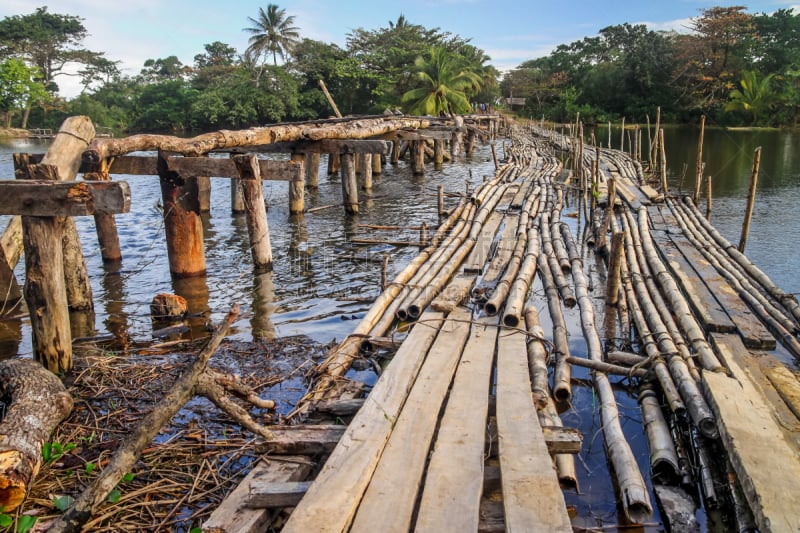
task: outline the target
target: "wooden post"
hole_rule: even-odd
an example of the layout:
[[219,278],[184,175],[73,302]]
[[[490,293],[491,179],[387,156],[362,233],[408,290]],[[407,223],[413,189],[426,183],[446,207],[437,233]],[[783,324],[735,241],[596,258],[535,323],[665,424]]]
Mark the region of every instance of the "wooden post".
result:
[[[72,370],[72,338],[70,329],[69,314],[62,240],[66,219],[62,217],[24,216],[22,220],[26,268],[26,278],[24,294],[30,313],[34,357],[53,373],[63,375]],[[67,118],[38,167],[43,172],[34,172],[36,178],[73,180],[80,166],[82,152],[87,148],[95,133],[95,128],[87,116]]]
[[373,178],[372,174],[373,166],[373,161],[376,157],[369,153],[361,154],[362,166],[362,184],[363,189],[368,191],[372,189],[373,185]]
[[254,269],[258,272],[270,272],[273,267],[271,245],[259,163],[255,154],[246,154],[232,157],[240,175],[240,180],[246,208],[246,216],[250,247],[254,265]]
[[305,155],[302,153],[293,153],[290,160],[299,162],[301,166],[299,174],[294,175],[289,184],[289,210],[291,215],[302,215],[305,210],[304,199],[305,189],[304,174],[305,172],[303,166],[305,162]]
[[206,213],[211,211],[211,180],[209,176],[198,176],[196,177],[198,192],[198,204],[201,213]]
[[318,182],[319,170],[321,155],[317,152],[306,153],[305,163],[306,175],[306,187],[310,189],[318,189]]
[[424,141],[412,141],[413,152],[412,155],[412,173],[415,175],[424,175],[424,158],[425,154],[424,149]]
[[444,216],[444,199],[443,184],[439,184],[437,187],[437,211],[440,218]]
[[711,217],[713,200],[712,199],[712,178],[710,174],[707,178],[707,209],[706,218],[710,223]]
[[706,116],[702,114],[701,118],[696,165],[696,178],[695,191],[693,199],[696,205],[699,201],[702,178],[703,165],[702,161],[703,155],[703,149],[704,133]]
[[231,208],[232,214],[240,214],[245,212],[245,208],[240,179],[238,178],[231,178]]
[[659,128],[658,132],[659,158],[660,175],[661,179],[662,191],[665,198],[667,197],[668,193],[667,173],[666,166],[666,161],[664,137],[664,130]]
[[373,175],[377,175],[378,176],[382,174],[382,165],[383,163],[382,158],[383,154],[377,153],[372,154],[372,171]]
[[474,149],[477,135],[471,128],[467,133],[466,148],[466,155],[471,157],[474,152]]
[[748,237],[757,187],[761,150],[760,146],[755,149],[749,190],[744,222],[742,228],[739,246],[738,248],[740,252],[744,253]]
[[622,117],[621,123],[621,127],[620,148],[620,152],[624,153],[625,141],[625,117]]
[[354,156],[352,153],[343,153],[341,157],[342,189],[343,203],[346,214],[358,214],[359,210],[358,199],[358,187],[355,173]]
[[401,146],[401,142],[399,138],[393,140],[392,146],[391,161],[390,159],[391,164],[395,165],[399,162],[400,156]]
[[491,151],[492,153],[495,170],[498,170],[499,168],[498,160],[496,150],[494,143],[492,143],[491,146]]
[[327,172],[329,176],[335,175],[339,173],[340,167],[340,153],[328,153],[328,161]]
[[[114,215],[104,214],[95,214],[94,219],[102,258],[104,263],[117,263],[122,260],[121,249],[116,225]],[[108,172],[109,164],[108,160],[103,160],[95,172],[88,172],[84,174],[84,180],[106,181],[110,181],[110,177]]]
[[170,271],[173,277],[178,278],[201,276],[206,275],[206,266],[204,253],[203,230],[199,207],[196,178],[183,178],[177,173],[168,169],[167,154],[158,152],[157,169],[160,180],[164,213],[163,213]]
[[621,278],[621,266],[623,259],[623,249],[625,232],[615,232],[612,236],[609,260],[608,273],[607,292],[606,296],[608,305],[616,306],[619,301],[619,293]]

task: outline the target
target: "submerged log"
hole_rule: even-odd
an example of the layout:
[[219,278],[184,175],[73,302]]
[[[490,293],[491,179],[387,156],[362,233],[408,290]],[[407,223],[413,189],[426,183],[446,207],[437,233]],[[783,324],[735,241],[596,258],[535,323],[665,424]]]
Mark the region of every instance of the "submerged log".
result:
[[10,399],[10,404],[0,426],[0,509],[5,513],[10,513],[22,503],[32,480],[42,465],[42,446],[54,429],[72,410],[73,400],[58,378],[39,363],[29,359],[7,359],[0,362],[0,396]]

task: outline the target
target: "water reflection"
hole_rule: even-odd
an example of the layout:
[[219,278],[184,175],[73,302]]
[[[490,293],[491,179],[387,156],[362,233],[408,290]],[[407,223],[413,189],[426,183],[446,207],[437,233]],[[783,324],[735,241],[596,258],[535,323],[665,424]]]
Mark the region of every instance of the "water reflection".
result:
[[254,341],[272,341],[276,336],[275,327],[271,319],[271,317],[275,309],[275,288],[273,282],[273,272],[258,274],[253,276],[253,293],[252,316],[250,322],[252,333],[252,337]]

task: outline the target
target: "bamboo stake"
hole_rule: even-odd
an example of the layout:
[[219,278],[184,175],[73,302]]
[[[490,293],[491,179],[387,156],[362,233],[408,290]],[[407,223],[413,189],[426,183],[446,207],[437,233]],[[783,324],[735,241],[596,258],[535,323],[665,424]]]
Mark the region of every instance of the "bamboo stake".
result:
[[694,198],[695,203],[699,201],[701,187],[703,163],[702,161],[703,157],[703,146],[706,115],[701,115],[700,130],[697,153],[696,172],[696,180]]
[[749,232],[755,200],[761,152],[761,146],[755,148],[750,183],[744,221],[742,228],[740,240],[738,248],[740,252],[744,253]]
[[[625,439],[619,419],[619,414],[613,390],[607,376],[601,372],[593,371],[594,384],[601,406],[602,427],[607,449],[619,487],[621,504],[626,517],[633,522],[642,523],[651,515],[652,510],[647,489],[629,445]],[[598,361],[602,361],[602,346],[595,326],[593,305],[590,298],[580,256],[571,253],[572,270],[576,294],[580,311],[582,329],[586,340],[589,358]],[[568,240],[568,250],[578,251],[573,242],[571,248]]]
[[713,203],[712,196],[712,177],[710,174],[707,178],[707,194],[706,209],[707,207],[706,216],[706,220],[710,223]]
[[667,197],[668,193],[667,173],[666,164],[666,159],[664,137],[664,130],[660,128],[659,133],[659,148],[660,172],[662,191],[665,197]]
[[606,297],[608,305],[615,306],[619,303],[619,298],[621,275],[622,247],[624,242],[625,232],[615,232],[612,236],[612,243],[609,257],[608,276]]

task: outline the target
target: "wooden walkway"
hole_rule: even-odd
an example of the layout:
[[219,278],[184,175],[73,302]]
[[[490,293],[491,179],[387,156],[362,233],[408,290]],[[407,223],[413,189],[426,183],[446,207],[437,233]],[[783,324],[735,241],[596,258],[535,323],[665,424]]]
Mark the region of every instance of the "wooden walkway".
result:
[[[415,271],[386,289],[370,323],[357,330],[370,332],[344,341],[323,367],[313,401],[340,396],[343,370],[353,358],[352,345],[387,333],[384,312],[416,320],[407,337],[345,430],[330,441],[337,444],[310,485],[296,483],[313,470],[313,463],[290,459],[297,467],[286,469],[275,445],[271,460],[258,467],[203,527],[208,531],[260,531],[273,508],[297,504],[281,531],[571,531],[573,527],[561,487],[575,482],[573,455],[581,450],[581,434],[563,426],[554,408],[553,375],[565,386],[560,397],[569,400],[570,365],[592,366],[609,463],[615,474],[620,510],[630,523],[652,523],[654,501],[620,427],[616,401],[607,377],[619,372],[656,387],[662,406],[654,418],[673,418],[704,439],[722,444],[734,469],[727,481],[743,493],[755,527],[762,531],[800,530],[800,384],[788,366],[800,352],[797,302],[775,286],[706,223],[691,201],[665,196],[646,185],[641,166],[621,152],[584,147],[579,169],[565,170],[558,153],[579,153],[573,140],[553,132],[517,130],[508,164],[450,215],[432,249],[423,253]],[[657,481],[678,491],[684,474],[703,484],[703,472],[681,470],[673,441],[657,448],[658,422],[645,415],[654,471],[674,461],[674,475]],[[631,341],[640,354],[636,370],[610,365],[609,339],[633,328]],[[606,275],[598,277],[585,265],[610,256],[621,259],[621,287],[606,289]],[[581,320],[568,345],[559,335],[559,312],[577,305]],[[679,519],[665,511],[661,517],[676,530],[700,530],[692,515]],[[548,308],[553,330],[543,332],[536,309]],[[625,305],[607,307],[608,290],[617,292]],[[623,250],[616,255],[610,245],[617,234]],[[580,177],[591,177],[596,168],[594,189]],[[567,211],[577,214],[578,221],[561,217]],[[266,487],[257,478],[270,475]]]

